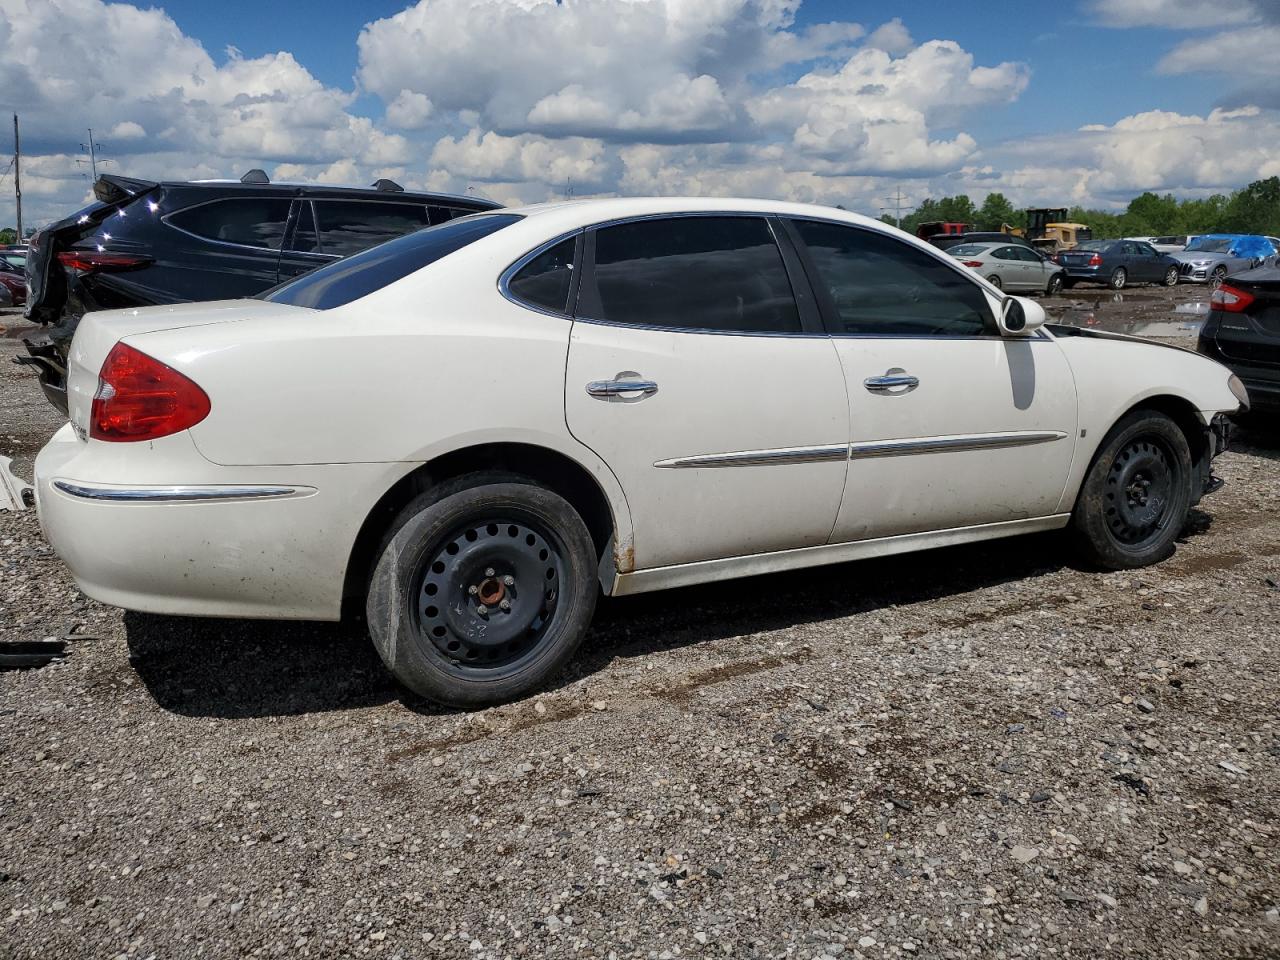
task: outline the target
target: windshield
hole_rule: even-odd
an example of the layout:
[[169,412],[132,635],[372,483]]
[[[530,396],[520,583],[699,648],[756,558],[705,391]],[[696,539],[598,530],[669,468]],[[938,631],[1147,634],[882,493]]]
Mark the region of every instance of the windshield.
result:
[[1186,252],[1228,253],[1233,242],[1231,238],[1200,237],[1188,244],[1185,249]]
[[947,252],[954,256],[968,256],[980,254],[986,251],[988,247],[988,244],[971,243],[967,243],[950,247]]
[[479,214],[454,220],[403,236],[334,262],[259,294],[258,299],[317,309],[328,309],[352,302],[388,285],[452,253],[521,219],[517,214]]

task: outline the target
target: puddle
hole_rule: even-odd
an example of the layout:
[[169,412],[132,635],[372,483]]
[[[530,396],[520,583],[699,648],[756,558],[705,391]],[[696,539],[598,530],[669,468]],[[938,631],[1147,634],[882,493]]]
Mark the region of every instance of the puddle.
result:
[[1202,290],[1189,287],[1149,288],[1136,291],[1074,290],[1059,299],[1041,300],[1052,322],[1097,329],[1137,336],[1171,339],[1195,338],[1208,314],[1209,306]]

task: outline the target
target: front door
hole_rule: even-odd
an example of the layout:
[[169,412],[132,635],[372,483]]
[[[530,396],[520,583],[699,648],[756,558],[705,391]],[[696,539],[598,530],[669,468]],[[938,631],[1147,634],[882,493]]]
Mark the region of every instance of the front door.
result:
[[1074,384],[1067,361],[1051,337],[1001,338],[993,325],[997,299],[946,260],[879,231],[819,221],[793,221],[794,229],[845,372],[850,409],[850,470],[833,541],[848,541],[1047,516],[1055,512],[1065,485],[1075,445],[1077,418]]
[[582,285],[570,342],[565,391],[566,418],[570,431],[609,465],[622,485],[634,523],[634,563],[638,569],[825,544],[835,523],[847,468],[848,402],[843,372],[830,338],[821,329],[811,303],[800,309],[791,282],[805,283],[791,254],[784,260],[770,219],[758,216],[674,216],[619,223],[588,232]]

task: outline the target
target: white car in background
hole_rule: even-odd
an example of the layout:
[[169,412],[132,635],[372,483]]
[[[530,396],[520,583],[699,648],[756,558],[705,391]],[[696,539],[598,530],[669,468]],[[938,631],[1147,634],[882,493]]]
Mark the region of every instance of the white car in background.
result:
[[620,595],[1066,527],[1088,562],[1108,568],[1139,567],[1169,556],[1191,505],[1216,485],[1209,464],[1226,439],[1221,417],[1247,402],[1243,387],[1224,367],[1193,353],[1127,337],[1046,326],[1039,304],[1003,294],[944,253],[892,227],[833,208],[750,200],[665,198],[579,201],[476,214],[394,240],[305,275],[253,299],[91,313],[80,324],[69,355],[70,421],[42,451],[36,465],[40,521],[85,593],[112,605],[164,614],[336,620],[348,601],[363,605],[375,646],[394,675],[420,695],[469,707],[518,697],[540,686],[571,657],[590,621],[598,593]]
[[1062,266],[1048,259],[1036,250],[1025,246],[995,242],[963,244],[948,248],[946,252],[967,267],[982,276],[995,287],[1007,291],[1024,291],[1053,295],[1061,291],[1066,273]]
[[1180,235],[1163,235],[1159,236],[1125,237],[1121,239],[1145,243],[1151,246],[1159,253],[1166,254],[1178,253],[1183,251],[1190,240],[1194,239],[1194,236]]

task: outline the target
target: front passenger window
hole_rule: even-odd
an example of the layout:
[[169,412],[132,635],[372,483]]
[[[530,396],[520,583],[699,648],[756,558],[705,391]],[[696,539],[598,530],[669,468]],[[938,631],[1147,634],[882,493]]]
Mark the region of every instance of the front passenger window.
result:
[[875,231],[827,222],[798,220],[793,222],[810,255],[818,275],[814,279],[819,295],[828,294],[827,314],[835,314],[834,334],[894,336],[974,336],[994,332],[994,321],[985,294],[978,284],[943,260],[902,241]]

